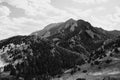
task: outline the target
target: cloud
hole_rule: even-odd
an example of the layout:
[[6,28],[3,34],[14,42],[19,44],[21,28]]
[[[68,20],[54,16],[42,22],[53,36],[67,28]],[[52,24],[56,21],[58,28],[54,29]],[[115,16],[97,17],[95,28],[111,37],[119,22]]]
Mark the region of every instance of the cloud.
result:
[[[19,27],[19,31],[21,31],[21,34],[29,34],[34,31],[39,30],[45,27],[42,25],[46,25],[44,24],[46,23],[41,20],[35,20],[31,18],[28,18],[22,17],[20,18],[13,18],[12,20],[14,24],[14,26]],[[23,29],[24,29],[24,30],[23,31]]]
[[111,21],[120,23],[120,7],[118,6],[115,7],[116,12],[112,15],[107,16],[109,17]]
[[29,18],[22,17],[20,18],[12,18],[12,19],[8,17],[0,17],[0,39],[2,39],[17,35],[27,35],[34,31],[44,28],[43,27],[42,25],[45,23],[41,21],[42,20],[37,21],[33,19]]
[[19,27],[15,27],[11,20],[10,21],[8,17],[0,17],[0,39],[4,39],[9,37],[12,36],[13,36],[19,33],[19,30],[18,32],[16,31],[20,29],[17,28]]
[[[25,10],[26,16],[27,17],[14,18],[10,19],[12,18],[9,17],[10,11],[6,6],[0,6],[0,16],[3,16],[1,17],[0,18],[0,29],[1,33],[0,36],[3,36],[1,37],[0,38],[0,39],[9,37],[14,35],[21,34],[29,34],[34,31],[42,29],[43,27],[52,22],[55,22],[55,20],[60,19],[57,21],[63,20],[63,18],[66,19],[64,18],[70,17],[65,11],[61,10],[58,9],[54,7],[50,4],[52,2],[49,0],[1,0],[1,2],[5,2],[14,7],[19,8]],[[40,16],[47,18],[43,20],[39,18],[40,19],[36,20],[32,18],[30,18],[31,16],[37,17]],[[55,15],[51,15],[51,13],[53,14]],[[29,16],[30,16],[29,19],[28,16]]]
[[36,16],[40,15],[43,16],[47,16],[48,13],[52,12],[53,14],[57,14],[61,13],[61,10],[60,10],[56,8],[51,5],[51,0],[5,0],[2,2],[5,2],[9,4],[18,8],[20,8],[24,10],[25,10],[26,15],[31,16]]
[[92,9],[87,9],[85,10],[72,8],[66,8],[67,11],[72,14],[76,16],[77,18],[78,19],[83,18],[84,19],[86,17],[90,17],[93,11]]
[[[54,5],[52,4],[51,0],[0,0],[0,2],[4,2],[7,3],[13,7],[18,8],[24,12],[24,16],[16,17],[11,17],[9,16],[10,12],[12,15],[12,10],[10,9],[9,11],[9,7],[4,5],[5,6],[0,6],[0,39],[9,37],[14,35],[23,34],[29,34],[34,31],[42,29],[45,26],[51,23],[54,23],[61,22],[65,21],[70,18],[79,19],[83,19],[89,21],[95,26],[102,27],[105,29],[112,30],[114,25],[115,26],[118,25],[118,24],[120,20],[120,8],[118,7],[116,7],[116,11],[118,11],[113,15],[103,15],[106,13],[107,7],[105,6],[99,6],[97,5],[93,7],[93,5],[91,8],[91,5],[83,8],[84,4],[83,3],[88,4],[99,4],[103,2],[103,3],[109,1],[107,0],[72,0],[79,3],[82,3],[79,7],[70,6],[66,5],[65,7],[61,4],[64,8],[58,8]],[[16,13],[18,13],[17,10]],[[115,27],[114,28],[115,30]]]
[[108,18],[103,16],[95,17],[92,16],[90,20],[90,22],[93,26],[98,27],[100,27],[106,30],[111,30],[116,29],[112,26],[116,26],[116,23],[111,22]]
[[59,9],[55,7],[51,4],[51,0],[3,0],[3,2],[6,2],[12,6],[23,9],[24,10],[27,17],[36,18],[41,19],[39,18],[49,19],[53,19],[53,20],[57,18],[60,19],[58,18],[63,19],[67,19],[75,15],[71,15],[73,14],[67,12],[67,11]]
[[120,7],[118,6],[117,6],[113,9],[115,10],[113,14],[108,14],[104,16],[100,16],[94,17],[91,18],[91,22],[94,26],[101,27],[107,30],[117,30],[115,29],[120,30]]
[[[41,6],[41,9],[43,9],[44,10],[46,5],[47,6],[50,3],[50,0],[1,0],[1,2],[5,2],[11,5],[21,9],[20,8],[26,11],[25,11],[27,15],[37,15],[37,14],[40,14],[40,12],[39,13],[38,12],[39,11],[38,8],[40,9]],[[41,15],[45,15],[43,13],[41,13]],[[46,4],[47,3],[47,4]],[[42,12],[42,11],[41,11]]]
[[88,4],[98,4],[103,2],[107,2],[109,0],[72,0],[75,2]]
[[0,6],[0,17],[8,16],[11,12],[8,7],[4,6]]
[[101,6],[96,8],[93,10],[100,12],[98,11],[102,11],[106,9],[105,7]]

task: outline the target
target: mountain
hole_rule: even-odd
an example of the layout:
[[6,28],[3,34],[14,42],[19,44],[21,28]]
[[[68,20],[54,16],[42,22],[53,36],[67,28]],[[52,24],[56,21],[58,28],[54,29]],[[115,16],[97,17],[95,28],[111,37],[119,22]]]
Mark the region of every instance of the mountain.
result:
[[59,43],[59,47],[60,46],[62,47],[70,50],[73,51],[84,54],[86,53],[86,56],[89,56],[89,53],[93,52],[95,50],[101,46],[105,40],[118,36],[119,32],[120,33],[118,30],[117,32],[113,31],[107,31],[100,28],[94,27],[88,22],[83,20],[78,20],[70,19],[65,22],[59,23],[54,23],[47,26],[42,30],[35,32],[34,32],[30,35],[33,35],[38,36],[42,38],[46,38],[53,41],[55,43]]
[[[91,33],[89,36],[93,38],[94,37],[98,37],[97,34],[98,34],[104,37],[109,37],[107,36],[111,37],[118,36],[120,32],[120,31],[115,30],[111,31],[107,31],[101,28],[93,27],[89,22],[82,20],[75,20],[71,18],[71,19],[68,20],[64,22],[58,23],[53,23],[48,25],[42,30],[31,33],[31,35],[34,35],[47,38],[51,36],[53,37],[55,35],[60,35],[60,33],[64,34],[66,36],[69,32],[71,34],[75,32],[76,31],[77,31],[76,34],[79,33],[81,33],[81,31],[86,31],[87,33]],[[92,31],[87,31],[87,30],[91,30]],[[92,34],[95,33],[96,33],[96,35]]]
[[[101,65],[101,71],[105,65],[106,66],[110,65],[112,64],[106,64],[105,62],[110,60],[112,59],[114,64],[114,59],[119,59],[119,43],[120,39],[119,37],[120,31],[107,31],[101,28],[99,28],[92,26],[89,22],[82,20],[78,20],[70,19],[66,21],[58,23],[53,23],[47,26],[42,30],[34,32],[27,36],[22,36],[20,35],[11,37],[0,41],[0,60],[5,63],[3,74],[8,72],[9,77],[13,77],[12,80],[18,80],[18,78],[22,78],[25,80],[48,80],[54,77],[59,76],[66,74],[66,72],[70,72],[70,75],[74,73],[78,70],[82,69],[81,66],[88,65],[90,65],[87,70],[90,71],[98,70],[95,66],[100,67]],[[115,64],[117,67],[116,63],[120,63],[115,60]],[[86,68],[84,67],[83,66],[83,70]],[[87,72],[85,71],[83,71],[83,72]]]

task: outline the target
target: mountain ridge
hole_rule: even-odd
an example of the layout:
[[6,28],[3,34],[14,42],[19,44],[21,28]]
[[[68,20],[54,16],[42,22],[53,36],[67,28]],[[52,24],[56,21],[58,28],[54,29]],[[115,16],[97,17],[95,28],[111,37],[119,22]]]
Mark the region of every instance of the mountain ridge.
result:
[[[120,40],[118,36],[120,36],[120,31],[107,31],[101,28],[99,28],[92,26],[89,22],[79,19],[81,20],[68,19],[70,20],[64,21],[66,22],[54,23],[50,24],[47,26],[42,30],[34,32],[27,36],[22,36],[20,35],[8,38],[0,41],[0,59],[4,60],[7,64],[4,68],[4,72],[10,71],[10,75],[17,77],[16,78],[22,77],[25,80],[31,80],[34,78],[40,80],[49,80],[49,78],[54,77],[57,75],[62,75],[67,70],[72,69],[74,70],[70,73],[72,74],[77,70],[76,66],[80,66],[86,64],[93,65],[93,69],[95,65],[101,63],[100,65],[109,65],[107,64],[103,64],[105,61],[105,59],[112,59],[115,57],[109,58],[111,56],[106,53],[106,52],[112,50],[116,50],[117,51],[119,46],[119,42],[118,41]],[[110,54],[115,56],[119,54],[113,54],[112,54],[112,53]],[[113,51],[113,53],[117,52]],[[112,46],[117,45],[114,47]],[[105,57],[107,56],[108,58]]]

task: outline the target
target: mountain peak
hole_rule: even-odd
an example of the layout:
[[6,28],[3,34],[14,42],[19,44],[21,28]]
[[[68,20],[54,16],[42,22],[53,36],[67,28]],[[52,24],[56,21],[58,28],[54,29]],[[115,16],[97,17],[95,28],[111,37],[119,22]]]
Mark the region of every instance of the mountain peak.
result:
[[69,19],[65,22],[74,22],[77,21],[72,18]]
[[63,37],[63,35],[67,35],[67,33],[72,34],[73,34],[73,32],[77,34],[78,33],[82,31],[91,36],[91,34],[93,38],[93,34],[93,33],[97,35],[94,35],[96,39],[97,36],[98,38],[98,35],[105,36],[107,34],[111,35],[111,37],[114,33],[115,35],[115,36],[119,34],[119,30],[117,33],[117,31],[109,32],[105,30],[102,30],[92,26],[89,22],[86,21],[81,19],[77,20],[75,20],[72,18],[68,19],[67,21],[58,23],[53,23],[46,26],[43,30],[37,31],[32,33],[31,35],[36,35],[37,33],[37,36],[44,37],[46,34],[47,36],[48,37],[57,35],[58,36],[59,35],[60,37],[60,33]]
[[64,23],[69,24],[73,24],[77,22],[77,21],[71,18],[71,19],[68,20]]

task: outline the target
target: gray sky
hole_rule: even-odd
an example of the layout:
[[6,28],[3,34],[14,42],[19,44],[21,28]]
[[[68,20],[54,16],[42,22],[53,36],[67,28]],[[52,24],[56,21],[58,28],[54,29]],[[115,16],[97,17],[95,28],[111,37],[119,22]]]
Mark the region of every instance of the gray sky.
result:
[[61,22],[65,21],[70,18],[79,19],[83,19],[90,22],[93,26],[96,26],[101,27],[108,30],[112,30],[115,29],[120,30],[120,0],[0,0],[0,39],[3,39],[12,36],[20,34],[24,35],[29,34],[34,31],[42,29],[47,25],[51,23]]

